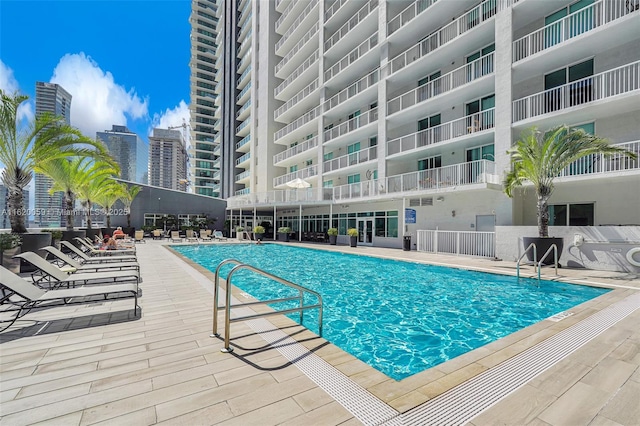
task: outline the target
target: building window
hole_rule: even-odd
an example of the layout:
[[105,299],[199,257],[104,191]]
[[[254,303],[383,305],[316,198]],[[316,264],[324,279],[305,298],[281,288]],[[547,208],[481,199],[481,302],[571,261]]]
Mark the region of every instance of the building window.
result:
[[290,166],[289,171],[291,173],[293,173],[297,171],[298,170],[298,166],[296,165],[292,166]]
[[313,159],[309,159],[311,160],[306,160],[306,163],[305,163],[308,168],[310,166],[313,165]]
[[333,180],[328,180],[323,182],[323,187],[326,188],[332,188],[333,186]]
[[418,170],[427,170],[442,167],[441,158],[441,156],[436,156],[427,158],[418,161]]
[[348,184],[359,183],[360,181],[360,174],[353,174],[355,175],[350,175],[346,178],[348,178]]
[[549,226],[594,226],[594,203],[586,203],[582,204],[558,204],[549,206]]

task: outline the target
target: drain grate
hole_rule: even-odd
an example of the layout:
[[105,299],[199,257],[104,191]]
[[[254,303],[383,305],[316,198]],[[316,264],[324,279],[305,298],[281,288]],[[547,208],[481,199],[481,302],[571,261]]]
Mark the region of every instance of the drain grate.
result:
[[549,368],[636,310],[640,307],[640,293],[636,293],[562,331],[531,348],[416,408],[402,415],[402,425],[462,425]]

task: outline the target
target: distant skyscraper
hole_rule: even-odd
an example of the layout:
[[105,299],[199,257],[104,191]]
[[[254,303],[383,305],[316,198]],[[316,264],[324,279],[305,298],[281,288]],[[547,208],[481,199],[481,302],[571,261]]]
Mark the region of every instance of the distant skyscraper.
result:
[[[7,199],[8,193],[4,185],[0,184],[0,228],[7,229],[11,227],[9,216],[6,211],[7,207]],[[25,189],[23,192],[23,201],[25,210],[29,212],[29,191]],[[26,220],[27,226],[28,226],[28,220]]]
[[149,161],[148,165],[149,181],[149,185],[172,189],[186,191],[187,185],[187,154],[184,141],[181,132],[177,130],[170,130],[155,128],[153,131],[153,136],[149,137]]
[[[63,215],[59,214],[63,204],[63,196],[62,192],[58,192],[52,195],[48,192],[52,185],[52,179],[36,172],[34,177],[35,189],[35,209],[38,214],[34,216],[34,222],[37,227],[59,227],[64,225],[66,221]],[[72,96],[63,88],[57,84],[42,82],[36,82],[36,116],[46,112],[63,117],[67,124],[70,124],[70,113]]]
[[191,49],[193,53],[191,63],[191,137],[190,152],[192,159],[190,166],[190,172],[192,176],[193,191],[197,194],[217,197],[221,196],[221,151],[219,134],[220,128],[220,104],[219,69],[225,61],[221,56],[223,51],[219,35],[219,24],[221,0],[192,0],[191,23]]
[[148,147],[138,135],[130,131],[126,126],[116,125],[112,125],[112,129],[96,133],[96,137],[102,141],[107,147],[110,153],[119,165],[121,169],[121,179],[128,181],[147,184],[148,180]]

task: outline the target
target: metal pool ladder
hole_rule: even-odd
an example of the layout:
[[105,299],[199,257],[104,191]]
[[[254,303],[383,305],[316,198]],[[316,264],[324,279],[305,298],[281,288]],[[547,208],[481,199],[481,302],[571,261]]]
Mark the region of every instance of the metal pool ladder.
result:
[[531,243],[525,250],[519,258],[518,258],[516,267],[517,271],[517,277],[519,280],[520,276],[520,262],[530,249],[533,249],[534,266],[534,268],[537,263],[537,249],[535,243]]
[[[296,284],[262,270],[234,259],[226,259],[219,264],[215,271],[214,290],[213,321],[213,329],[210,337],[219,337],[217,322],[218,322],[218,311],[221,307],[225,309],[225,331],[224,346],[221,351],[227,353],[234,351],[230,346],[230,323],[235,322],[269,316],[299,312],[300,316],[300,323],[302,326],[303,320],[303,314],[305,310],[314,309],[319,308],[318,321],[318,328],[320,337],[322,337],[322,329],[323,307],[322,298],[319,293]],[[236,271],[246,269],[276,281],[284,285],[298,290],[298,296],[294,296],[283,298],[260,301],[231,305],[231,280]],[[275,310],[268,312],[243,316],[234,318],[230,317],[231,309],[234,308],[268,304],[295,300],[299,301],[299,307],[281,310]],[[220,281],[220,269],[227,264],[236,264],[229,273],[226,280],[226,302],[224,306],[218,306]],[[304,305],[304,293],[311,294],[317,298],[318,303],[313,305]]]
[[530,249],[533,249],[533,266],[537,269],[538,281],[541,277],[541,270],[543,261],[550,255],[553,250],[554,256],[555,275],[558,276],[558,249],[556,244],[552,244],[549,248],[544,254],[538,262],[537,257],[537,249],[535,243],[531,243],[523,253],[517,260],[517,278],[520,279],[520,263],[523,258]]

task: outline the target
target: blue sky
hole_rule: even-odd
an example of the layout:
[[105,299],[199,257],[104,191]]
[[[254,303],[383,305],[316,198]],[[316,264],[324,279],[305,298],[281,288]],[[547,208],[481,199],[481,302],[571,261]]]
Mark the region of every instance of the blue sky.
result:
[[190,31],[190,0],[37,0],[0,0],[0,88],[11,92],[17,90],[30,96],[30,103],[21,109],[22,116],[30,117],[35,109],[35,81],[57,82],[72,94],[71,124],[79,128],[88,136],[95,137],[95,132],[110,129],[112,124],[124,124],[137,133],[146,141],[151,128],[182,124],[182,117],[188,121],[189,85]]

